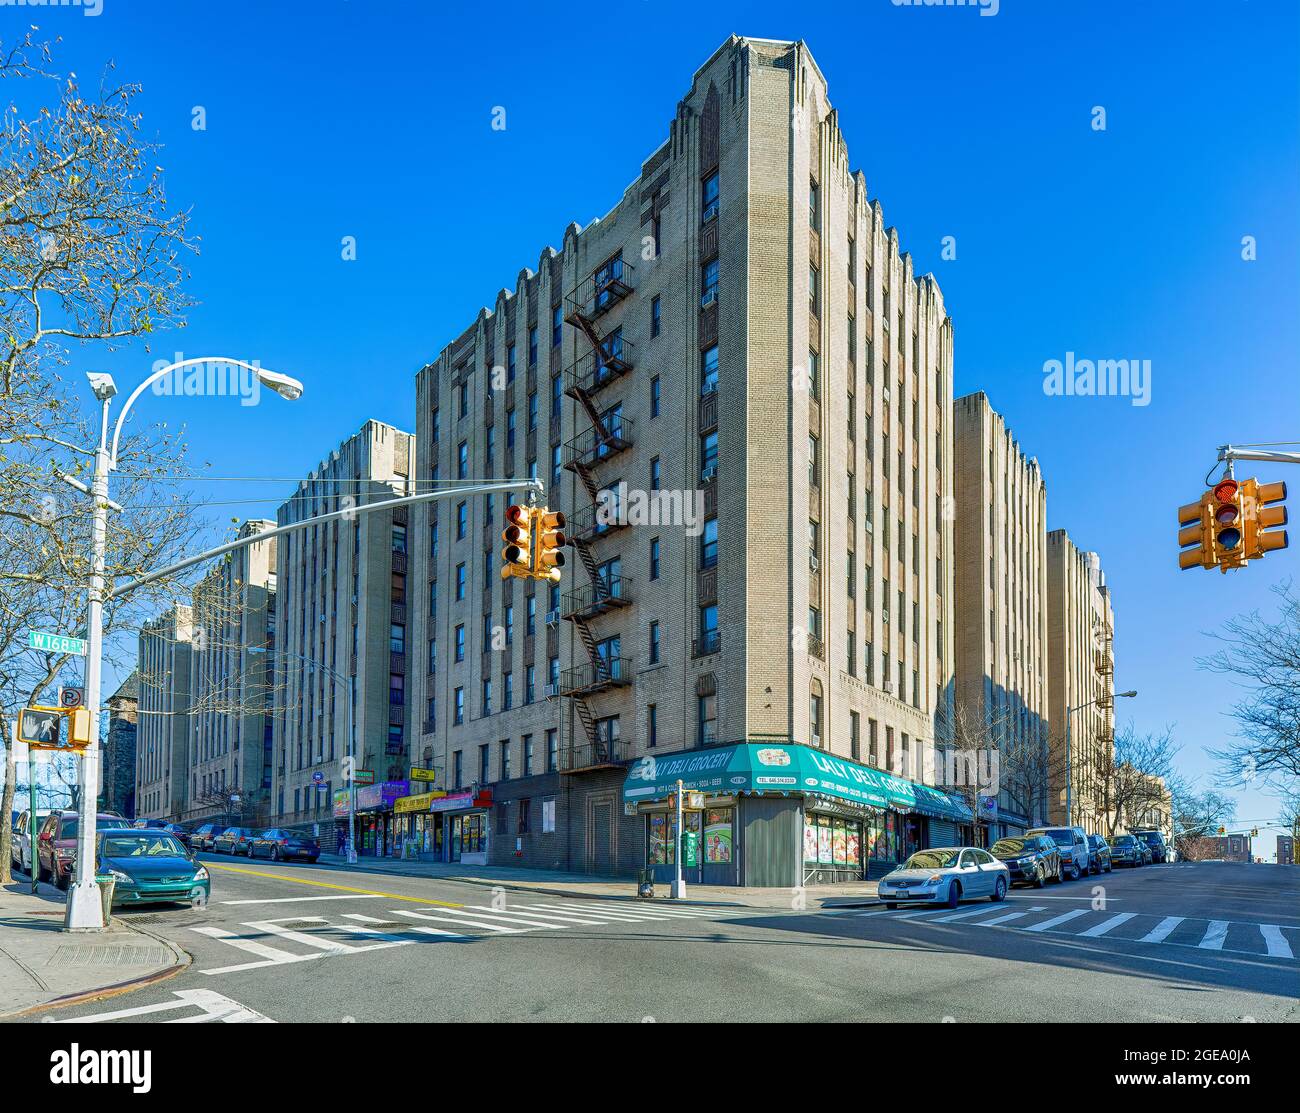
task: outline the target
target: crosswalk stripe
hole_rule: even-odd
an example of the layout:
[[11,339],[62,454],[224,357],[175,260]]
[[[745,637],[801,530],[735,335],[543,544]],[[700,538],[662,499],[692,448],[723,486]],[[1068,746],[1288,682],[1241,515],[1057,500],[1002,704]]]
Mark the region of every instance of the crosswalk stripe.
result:
[[1161,920],[1154,929],[1140,939],[1139,942],[1158,943],[1167,938],[1185,919],[1181,916],[1168,916]]
[[947,912],[952,911],[945,906],[941,908],[937,909],[931,906],[918,911],[914,911],[895,917],[900,920],[909,920],[940,916]]
[[[544,915],[540,913],[528,913],[527,916],[533,920],[542,921],[549,919],[558,920],[562,923],[579,924],[589,926],[601,926],[605,921],[590,919],[584,919],[571,915],[562,916],[554,913]],[[466,905],[469,909],[502,917],[517,917],[525,914],[517,914],[508,909],[495,909],[490,906]]]
[[1079,937],[1094,938],[1102,936],[1131,919],[1135,918],[1136,913],[1119,913],[1084,931],[1079,933]]
[[439,913],[445,912],[449,916],[458,918],[466,918],[472,915],[476,915],[482,919],[501,921],[507,924],[520,925],[529,928],[561,929],[562,924],[525,919],[518,914],[512,914],[496,910],[473,913],[450,909],[437,909]]
[[1225,944],[1229,922],[1224,921],[1210,920],[1204,937],[1198,945],[1201,949],[1221,950]]
[[1086,914],[1089,909],[1075,909],[1023,929],[1032,932],[1042,932]]
[[[614,912],[605,912],[594,913],[599,916],[624,922],[634,922],[665,921],[673,918],[665,915],[643,912],[633,913],[620,911]],[[548,910],[569,912],[570,910],[560,905],[538,904],[540,905],[517,905],[513,907],[527,910],[536,910],[544,912]],[[585,910],[579,914],[589,914]]]
[[[244,926],[273,934],[331,954],[351,954],[412,944],[414,940],[392,937],[383,941],[361,945],[343,942],[320,933],[309,933],[285,928],[276,921],[245,922]],[[345,926],[335,926],[318,917],[297,917],[298,921],[315,921],[328,930],[358,931]]]
[[992,926],[1021,918],[1032,912],[1038,912],[1046,910],[1044,907],[1032,907],[1023,911],[1008,913],[990,920],[980,920],[973,925],[985,927]]
[[965,919],[986,914],[991,911],[995,910],[995,906],[991,905],[987,907],[978,907],[972,910],[968,910],[937,918],[934,922],[939,923],[946,923]]
[[1279,926],[1270,924],[1260,924],[1260,930],[1266,943],[1269,955],[1290,958],[1294,957],[1290,944],[1283,935]]
[[[613,908],[608,907],[614,902],[606,902],[602,904],[587,902],[571,902],[562,907],[573,907],[583,912],[597,915],[652,916],[683,918],[702,918],[720,915],[737,914],[732,910],[712,910],[708,909],[668,907],[658,904],[651,906],[629,906],[617,905]],[[545,907],[561,907],[553,904]]]
[[489,922],[465,918],[459,918],[443,915],[432,915],[425,913],[403,910],[392,910],[391,914],[418,919],[472,926],[503,934],[524,934],[528,929],[518,927],[511,927]]
[[242,963],[213,968],[202,968],[199,972],[208,975],[239,972],[276,965],[315,960],[325,956],[321,953],[298,955],[259,942],[218,927],[205,927],[190,929],[206,936],[220,940],[249,953],[261,956],[261,961]]
[[[459,939],[469,939],[473,937],[443,929],[420,926],[413,926],[402,930],[409,932],[415,932],[434,936]],[[397,939],[401,936],[392,935],[368,926],[355,929],[382,938]],[[362,914],[346,914],[347,918],[363,922],[376,923],[386,923],[382,919]]]

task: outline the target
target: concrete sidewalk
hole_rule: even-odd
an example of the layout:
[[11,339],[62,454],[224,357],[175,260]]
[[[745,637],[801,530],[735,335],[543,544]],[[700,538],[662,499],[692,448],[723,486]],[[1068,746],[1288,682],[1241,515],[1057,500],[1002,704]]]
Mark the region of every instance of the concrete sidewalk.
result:
[[189,956],[171,943],[115,918],[104,933],[63,933],[65,893],[43,883],[35,896],[30,891],[30,882],[20,876],[16,882],[0,888],[0,1017],[121,993],[168,976],[189,964]]
[[[495,866],[469,866],[460,864],[361,857],[356,865],[349,866],[342,855],[322,853],[318,864],[339,868],[395,876],[422,877],[513,890],[582,898],[637,900],[635,877],[611,878],[556,871]],[[796,892],[788,888],[771,888],[695,885],[687,886],[687,905],[789,909],[795,906]],[[801,891],[802,908],[813,909],[876,902],[877,886],[875,881],[840,885],[811,886]],[[654,900],[668,900],[669,885],[656,882]]]

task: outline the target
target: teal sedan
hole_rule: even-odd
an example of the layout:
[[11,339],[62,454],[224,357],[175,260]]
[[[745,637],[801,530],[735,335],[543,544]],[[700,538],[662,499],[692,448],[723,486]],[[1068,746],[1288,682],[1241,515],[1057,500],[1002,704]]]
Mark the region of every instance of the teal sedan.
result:
[[193,858],[180,841],[166,831],[154,829],[110,829],[102,832],[98,839],[98,872],[112,877],[114,882],[113,905],[165,902],[184,902],[196,906],[206,905],[210,894],[210,877],[207,869]]

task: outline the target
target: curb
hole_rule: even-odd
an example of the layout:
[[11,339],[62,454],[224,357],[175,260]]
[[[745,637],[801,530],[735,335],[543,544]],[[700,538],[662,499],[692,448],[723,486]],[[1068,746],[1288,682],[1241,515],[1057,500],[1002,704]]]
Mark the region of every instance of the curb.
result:
[[148,937],[171,951],[174,962],[169,966],[138,978],[56,998],[15,1012],[0,1014],[0,1020],[13,1020],[48,1011],[115,997],[165,981],[185,971],[192,963],[192,956],[169,940],[137,925],[119,920],[128,930]]

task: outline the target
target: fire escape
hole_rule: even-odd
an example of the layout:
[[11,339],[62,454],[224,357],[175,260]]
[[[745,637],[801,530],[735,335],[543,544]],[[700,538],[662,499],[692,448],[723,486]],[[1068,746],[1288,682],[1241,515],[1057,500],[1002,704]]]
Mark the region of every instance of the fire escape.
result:
[[564,392],[580,404],[591,427],[563,445],[562,464],[576,475],[590,501],[569,515],[569,538],[588,580],[563,595],[561,617],[573,624],[588,661],[562,672],[558,695],[569,700],[580,728],[580,737],[562,754],[561,771],[570,773],[618,765],[623,756],[619,739],[601,728],[590,701],[595,695],[632,684],[632,662],[611,649],[611,641],[598,639],[593,626],[600,618],[630,605],[633,599],[630,580],[617,571],[617,562],[600,563],[595,550],[601,541],[626,525],[610,493],[603,496],[599,474],[604,463],[632,446],[632,421],[622,416],[620,404],[603,406],[599,400],[604,389],[633,370],[632,348],[608,314],[632,294],[630,267],[617,255],[595,270],[566,297],[565,320],[582,334],[589,348],[564,373]]

